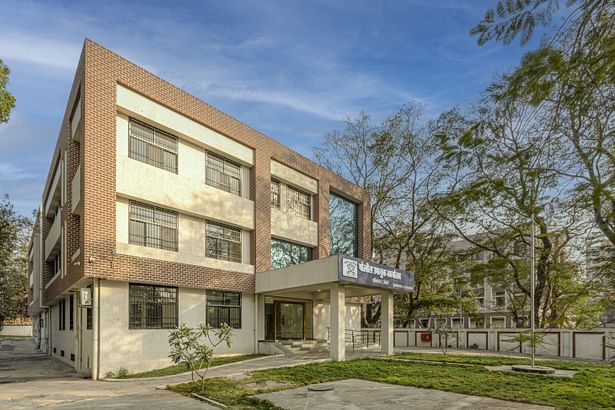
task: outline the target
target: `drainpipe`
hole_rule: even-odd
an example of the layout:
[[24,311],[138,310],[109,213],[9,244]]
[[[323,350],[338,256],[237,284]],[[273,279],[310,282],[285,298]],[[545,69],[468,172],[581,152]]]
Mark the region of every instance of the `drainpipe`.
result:
[[94,319],[93,322],[93,337],[92,372],[92,380],[99,380],[99,372],[100,368],[99,364],[100,360],[100,333],[99,329],[100,325],[100,278],[96,278],[93,283],[93,297],[94,301],[92,314]]

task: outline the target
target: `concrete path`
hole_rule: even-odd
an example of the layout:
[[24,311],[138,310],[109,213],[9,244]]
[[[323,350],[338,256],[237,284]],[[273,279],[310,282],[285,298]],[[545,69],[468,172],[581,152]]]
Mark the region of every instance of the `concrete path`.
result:
[[[157,390],[155,387],[190,381],[190,375],[186,374],[148,380],[132,379],[113,381],[95,381],[79,378],[71,369],[55,359],[49,358],[35,353],[31,340],[2,340],[2,346],[14,346],[0,351],[0,366],[8,366],[6,371],[4,383],[0,383],[0,409],[58,408],[63,409],[108,409],[112,408],[123,409],[213,409],[213,407],[199,401],[164,390]],[[208,377],[235,376],[252,370],[290,366],[325,360],[321,355],[303,355],[294,357],[276,356],[269,356],[250,361],[238,362],[209,369]],[[13,375],[19,375],[17,382],[9,382]],[[9,351],[22,353],[9,355],[2,353]]]
[[334,390],[326,391],[310,391],[305,387],[258,395],[257,397],[268,400],[280,407],[287,409],[350,409],[354,410],[363,409],[376,409],[399,410],[411,408],[425,410],[456,409],[513,409],[542,410],[553,409],[548,407],[493,399],[421,388],[410,387],[353,379],[348,379],[317,386],[331,386]]

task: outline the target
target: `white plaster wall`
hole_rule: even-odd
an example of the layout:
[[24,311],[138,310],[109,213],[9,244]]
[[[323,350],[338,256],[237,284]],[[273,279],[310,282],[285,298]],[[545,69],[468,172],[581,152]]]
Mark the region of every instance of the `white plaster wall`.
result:
[[[0,332],[0,336],[13,336],[24,337],[33,336],[33,325],[4,325],[3,329]],[[38,318],[36,316],[32,318],[33,321]]]
[[[100,373],[103,377],[109,371],[116,373],[120,367],[126,368],[130,372],[139,372],[168,366],[172,364],[169,358],[168,337],[169,329],[129,329],[128,283],[115,281],[101,281],[101,314],[100,335],[101,339],[100,364]],[[244,295],[242,297],[242,328],[234,330],[231,349],[221,345],[215,350],[215,355],[238,354],[254,353],[254,300],[253,295]],[[194,327],[205,322],[206,290],[200,289],[180,288],[178,294],[178,324],[184,323]]]
[[586,334],[578,333],[574,335],[575,339],[575,344],[576,358],[583,359],[587,359],[602,360],[603,356],[603,334],[599,333],[591,334]]
[[[52,321],[51,331],[52,335],[51,346],[51,355],[73,367],[76,367],[76,362],[71,361],[70,358],[71,354],[74,354],[77,360],[77,346],[75,340],[75,330],[69,330],[69,319],[70,306],[68,297],[65,299],[66,303],[66,330],[59,331],[58,320],[59,303],[54,304],[51,309]],[[64,350],[64,357],[61,356],[61,351]],[[56,353],[52,352],[54,347],[56,348]]]
[[270,164],[270,172],[273,177],[302,189],[312,194],[318,194],[318,181],[291,168],[276,161],[272,160]]
[[244,164],[254,165],[254,151],[248,147],[192,120],[118,84],[117,89],[117,105],[123,110],[139,117],[151,120],[175,135],[197,145],[211,149],[227,155]]
[[468,346],[473,346],[471,345],[476,344],[478,345],[478,349],[482,349],[483,350],[487,349],[487,342],[488,334],[486,333],[470,333],[469,331],[468,336]]
[[242,231],[242,263],[232,262],[205,257],[205,220],[183,214],[179,214],[178,225],[178,251],[172,251],[142,246],[129,243],[129,200],[124,198],[118,198],[116,202],[116,250],[118,254],[124,254],[128,255],[169,261],[245,273],[254,273],[254,266],[250,264],[250,236],[248,231]]
[[[313,307],[313,334],[315,339],[327,339],[328,334],[327,329],[330,325],[330,305],[329,301],[320,301],[314,300]],[[361,330],[361,305],[357,304],[350,304],[346,303],[346,310],[344,329],[353,330]]]
[[271,235],[281,239],[313,247],[318,246],[318,223],[301,217],[284,212],[278,209],[271,208]]

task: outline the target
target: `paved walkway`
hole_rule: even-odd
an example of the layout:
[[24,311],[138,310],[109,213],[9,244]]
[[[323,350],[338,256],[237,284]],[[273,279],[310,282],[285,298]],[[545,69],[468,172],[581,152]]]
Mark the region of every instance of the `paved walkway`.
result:
[[[88,409],[132,408],[137,409],[214,409],[209,405],[156,387],[189,381],[190,374],[176,375],[153,379],[131,379],[115,381],[95,381],[80,378],[70,367],[54,359],[36,353],[32,341],[23,339],[9,340],[1,339],[0,344],[0,409],[29,409],[33,408]],[[461,408],[466,407],[478,408],[491,399],[453,394],[439,391],[387,385],[373,388],[372,382],[353,380],[339,381],[336,392],[318,397],[331,399],[338,402],[324,401],[318,403],[327,404],[331,407],[311,407],[316,408],[407,408],[409,400],[417,408]],[[207,377],[239,377],[247,372],[264,369],[284,367],[329,360],[327,353],[319,353],[293,356],[270,356],[211,368]],[[288,390],[289,397],[302,398],[303,407],[310,394],[304,389]],[[390,394],[400,403],[406,403],[405,407],[395,407],[393,400],[385,406],[380,406]],[[539,409],[539,407],[516,403],[504,402],[511,408]],[[363,357],[376,352],[348,352],[348,359]],[[415,397],[421,397],[426,407],[421,407]],[[432,402],[440,403],[437,407],[427,405]],[[447,400],[454,405],[450,406],[444,405]],[[459,404],[468,403],[468,407]]]
[[511,409],[545,410],[553,408],[522,403],[518,403],[481,397],[447,392],[436,390],[394,385],[355,379],[348,379],[315,386],[328,386],[334,389],[327,391],[311,391],[306,387],[257,395],[257,397],[269,400],[278,406],[287,409],[312,409],[316,410],[335,409],[376,409],[399,410],[411,408],[425,410],[454,409],[491,409],[498,410]]

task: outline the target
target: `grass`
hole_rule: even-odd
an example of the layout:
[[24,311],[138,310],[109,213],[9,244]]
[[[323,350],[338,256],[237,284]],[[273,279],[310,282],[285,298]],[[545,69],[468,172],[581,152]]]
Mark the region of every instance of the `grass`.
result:
[[[122,378],[141,378],[158,377],[174,375],[190,371],[185,365],[173,365],[171,366],[140,373],[128,374]],[[214,358],[211,364],[212,367],[248,360],[264,356],[263,354],[252,354],[248,355],[226,356]]]
[[[608,364],[573,361],[540,361],[541,365],[564,369],[574,370],[578,372],[572,379],[503,372],[491,372],[482,367],[486,365],[496,365],[528,363],[527,359],[516,358],[443,355],[416,353],[408,353],[392,358],[418,360],[410,362],[372,358],[339,363],[329,362],[253,372],[250,377],[241,381],[222,379],[209,379],[206,384],[206,395],[225,404],[242,408],[273,408],[270,403],[253,402],[253,395],[267,390],[247,389],[246,383],[270,380],[289,383],[284,388],[291,388],[311,384],[354,378],[393,384],[433,389],[521,402],[553,406],[565,409],[586,409],[615,408],[615,369]],[[171,388],[180,393],[198,392],[198,386],[189,383]],[[430,363],[442,361],[450,364]]]
[[[207,379],[204,395],[208,398],[215,400],[234,409],[278,410],[282,408],[276,406],[271,402],[254,397],[254,394],[258,394],[271,390],[251,389],[245,385],[254,379],[240,380],[236,380],[218,377],[218,378]],[[175,392],[193,398],[191,392],[200,393],[200,386],[196,383],[186,383],[180,385],[170,386],[169,389]]]

